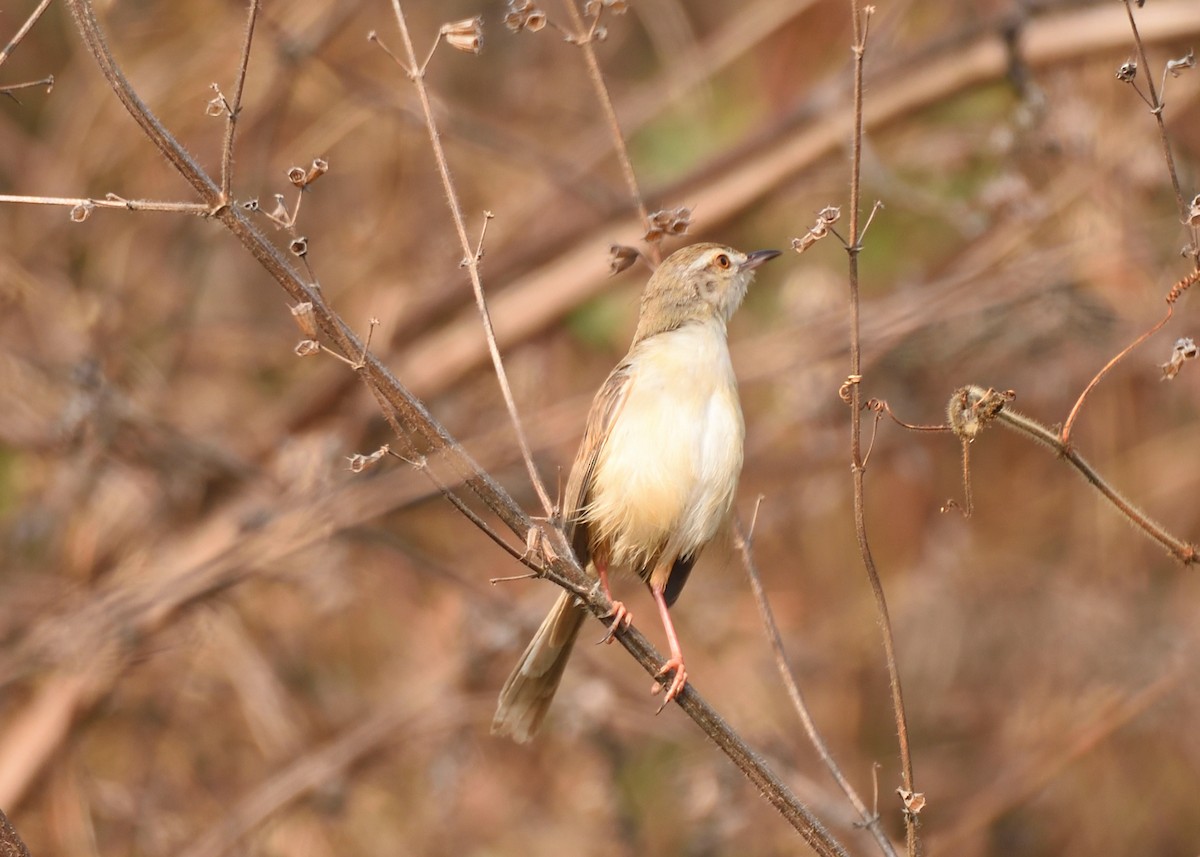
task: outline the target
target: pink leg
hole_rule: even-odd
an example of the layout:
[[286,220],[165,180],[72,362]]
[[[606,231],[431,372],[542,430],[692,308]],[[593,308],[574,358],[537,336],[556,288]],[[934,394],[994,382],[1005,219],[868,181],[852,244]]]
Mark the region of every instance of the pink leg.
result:
[[632,616],[622,602],[614,599],[609,586],[606,563],[599,561],[594,561],[603,591],[613,606],[613,611],[609,614],[612,618],[607,633],[598,643],[612,643],[618,630],[629,627],[632,622]]
[[[662,676],[674,669],[675,674],[668,687],[662,705],[659,709],[659,713],[673,700],[677,698],[687,682],[687,674],[678,637],[673,625],[665,599],[662,587],[651,585],[651,592],[658,607],[667,636],[671,655],[656,675]],[[656,681],[651,693],[658,693],[661,687]]]

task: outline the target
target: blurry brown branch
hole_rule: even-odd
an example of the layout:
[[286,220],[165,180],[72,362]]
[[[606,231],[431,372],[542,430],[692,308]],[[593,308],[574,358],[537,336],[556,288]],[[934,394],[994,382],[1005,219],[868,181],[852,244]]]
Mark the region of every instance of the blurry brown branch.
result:
[[[903,794],[916,794],[907,724],[892,627],[885,594],[868,539],[865,514],[865,462],[862,450],[862,344],[860,326],[860,292],[858,258],[862,248],[860,243],[861,167],[864,127],[863,74],[870,20],[875,8],[870,6],[860,9],[857,0],[851,0],[850,5],[854,28],[853,59],[854,74],[849,205],[849,228],[847,240],[850,323],[850,379],[845,387],[851,412],[850,456],[853,487],[854,526],[861,558],[874,598],[888,672],[901,761]],[[906,844],[909,857],[916,857],[918,846],[916,831],[916,813],[906,809],[903,814],[906,830]]]
[[869,830],[877,842],[882,853],[888,857],[896,857],[895,849],[883,830],[880,817],[874,809],[868,809],[839,766],[818,729],[793,672],[777,625],[754,561],[752,548],[753,522],[748,533],[738,520],[735,524],[735,544],[751,585],[751,589],[775,659],[777,670],[809,740],[816,752],[860,817],[862,826]]
[[[850,106],[840,101],[827,105],[804,123],[782,122],[761,145],[716,165],[706,164],[684,180],[658,193],[665,197],[687,199],[694,210],[703,212],[706,229],[714,229],[824,158],[843,150],[846,130],[852,119]],[[606,287],[610,280],[608,260],[598,248],[614,241],[631,245],[644,231],[639,220],[616,217],[593,228],[490,296],[489,304],[499,344],[504,347],[535,334]],[[922,63],[912,63],[882,79],[870,81],[872,99],[864,105],[863,130],[870,134],[969,89],[1002,81],[1009,70],[1009,54],[1003,34],[997,29]],[[1128,25],[1107,6],[1044,15],[1026,23],[1020,31],[1019,48],[1022,60],[1032,69],[1041,69],[1118,48],[1128,41]],[[474,311],[459,315],[436,332],[428,333],[400,356],[397,370],[421,396],[443,391],[485,360],[488,354],[478,335],[478,317]],[[1144,10],[1140,33],[1148,43],[1200,35],[1200,15],[1193,0],[1160,0]]]
[[[537,493],[546,515],[552,515],[554,506],[536,469],[503,363],[483,288],[479,265],[482,255],[482,234],[478,246],[473,246],[467,234],[465,221],[425,83],[425,64],[418,66],[414,47],[400,1],[393,0],[393,7],[407,59],[408,72],[418,95],[445,196],[463,255],[463,265],[467,268],[494,369],[531,482]],[[490,212],[485,214],[484,230],[491,216]]]
[[[221,189],[138,97],[109,50],[90,0],[67,0],[83,39],[111,88],[153,144],[213,210],[212,216],[221,222],[297,303],[310,302],[319,331],[344,355],[364,355],[358,371],[364,382],[391,407],[409,439],[456,474],[521,541],[526,541],[533,522],[504,489],[477,463],[416,398],[359,340],[343,319],[324,302],[322,294],[305,281],[276,247],[269,242],[238,206],[222,206]],[[842,855],[846,851],[786,786],[689,684],[677,700],[680,706],[752,782],[816,852],[823,855]],[[561,539],[544,551],[543,576],[579,595],[592,613],[598,617],[610,614],[612,606],[579,566]],[[618,639],[650,675],[657,672],[663,659],[638,630],[631,628]],[[460,236],[465,238],[465,230],[458,220]]]
[[41,0],[12,38],[0,51],[0,67],[4,63],[15,48],[24,38],[48,8],[52,0]]
[[[650,219],[615,108],[596,55],[594,43],[604,6],[596,3],[594,19],[590,27],[586,26],[574,0],[564,0],[573,22],[575,29],[572,39],[584,54],[589,76],[608,125],[612,142],[630,195],[647,236],[651,231]],[[660,242],[648,241],[650,258],[653,264],[660,262],[662,257]]]
[[0,857],[30,857],[29,851],[6,815],[0,810]]
[[949,406],[951,427],[960,438],[969,443],[993,420],[1015,432],[1044,444],[1073,467],[1136,527],[1162,546],[1176,559],[1188,566],[1200,562],[1200,547],[1174,536],[1116,490],[1075,450],[1064,442],[1060,434],[1039,422],[1007,407],[1014,395],[970,385],[955,392]]

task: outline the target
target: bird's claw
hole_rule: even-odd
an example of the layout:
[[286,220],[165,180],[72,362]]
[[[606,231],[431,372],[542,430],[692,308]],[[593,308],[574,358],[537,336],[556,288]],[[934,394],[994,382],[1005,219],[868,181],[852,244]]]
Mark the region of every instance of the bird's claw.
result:
[[[674,670],[674,675],[666,688],[666,692],[661,705],[656,713],[660,713],[667,705],[678,697],[687,683],[687,672],[681,656],[672,656],[665,662],[660,670],[656,673],[656,677],[661,677]],[[652,694],[657,694],[663,689],[663,685],[656,681],[651,690]]]
[[615,635],[621,630],[627,629],[632,623],[632,615],[621,601],[612,601],[613,608],[609,615],[611,619],[607,632],[597,643],[611,644],[615,639]]

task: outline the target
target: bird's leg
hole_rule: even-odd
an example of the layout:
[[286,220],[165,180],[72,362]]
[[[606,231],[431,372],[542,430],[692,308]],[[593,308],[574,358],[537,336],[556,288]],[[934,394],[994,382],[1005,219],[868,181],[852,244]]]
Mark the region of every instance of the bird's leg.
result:
[[608,580],[607,567],[607,562],[593,558],[601,586],[606,596],[611,603],[613,608],[609,615],[612,619],[607,632],[598,643],[612,643],[618,631],[631,625],[632,621],[632,616],[623,603],[613,598]]
[[[674,701],[687,683],[687,674],[679,641],[665,599],[663,586],[651,583],[650,590],[659,609],[671,654],[656,675],[662,676],[673,670],[675,674],[667,688],[663,702],[658,710],[659,714],[673,699]],[[652,693],[658,693],[662,686],[656,682],[652,688]]]

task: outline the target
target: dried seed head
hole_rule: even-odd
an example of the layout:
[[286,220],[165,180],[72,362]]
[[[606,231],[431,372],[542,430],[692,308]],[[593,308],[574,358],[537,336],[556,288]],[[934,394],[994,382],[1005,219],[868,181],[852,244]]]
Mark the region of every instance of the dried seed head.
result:
[[295,165],[287,171],[287,177],[290,183],[299,188],[303,188],[306,183],[306,173],[304,169]]
[[1189,205],[1189,209],[1186,223],[1193,226],[1200,225],[1200,193],[1191,200]]
[[804,236],[793,239],[791,246],[799,254],[803,253],[818,241],[828,234],[833,224],[837,222],[840,217],[840,208],[833,206],[827,206],[818,213],[815,223]]
[[1130,83],[1136,78],[1137,70],[1137,63],[1131,60],[1122,64],[1118,69],[1116,73],[1116,78],[1120,81]]
[[315,324],[315,317],[313,304],[306,301],[291,307],[291,312],[296,323],[302,332],[311,339],[315,339],[317,335]]
[[71,221],[75,223],[83,223],[90,215],[95,207],[91,202],[84,202],[74,206],[71,210],[69,214]]
[[898,788],[897,793],[901,798],[904,808],[905,813],[914,816],[920,813],[926,804],[926,798],[924,793],[916,792],[902,788]]
[[298,356],[303,357],[309,356],[318,353],[321,349],[320,343],[314,339],[303,340],[296,345],[293,352]]
[[289,250],[295,255],[302,258],[306,256],[308,250],[307,237],[300,236],[292,240],[289,245]]
[[246,201],[241,204],[244,210],[253,212],[259,210],[259,203],[257,198],[253,198]]
[[610,246],[610,275],[615,275],[629,268],[637,261],[641,254],[637,248],[624,245],[615,244]]
[[361,472],[377,462],[390,452],[390,447],[386,444],[370,455],[356,454],[348,457],[350,471],[356,473]]
[[507,12],[504,18],[505,26],[513,32],[524,30],[536,32],[545,27],[547,20],[545,13],[531,0],[509,0]]
[[207,101],[205,111],[206,115],[212,117],[220,117],[226,113],[224,98],[219,95]]
[[1194,340],[1190,338],[1185,337],[1177,340],[1174,346],[1170,359],[1166,363],[1159,365],[1163,373],[1162,380],[1169,380],[1174,378],[1180,371],[1184,363],[1189,360],[1195,359],[1200,352]]
[[1184,71],[1195,67],[1196,63],[1195,55],[1193,50],[1189,48],[1188,52],[1185,56],[1175,59],[1169,60],[1166,65],[1166,70],[1174,77],[1179,77]]
[[991,388],[985,390],[974,386],[961,388],[952,395],[947,408],[947,418],[952,431],[959,438],[969,442],[979,435],[983,429],[1016,396],[1013,391],[997,391]]
[[476,17],[448,23],[442,25],[440,32],[447,43],[453,48],[460,51],[475,54],[480,54],[482,47],[482,17]]
[[666,209],[657,211],[649,215],[649,227],[643,239],[650,242],[657,242],[667,236],[685,234],[690,226],[692,213],[690,208],[683,206],[673,209]]
[[320,158],[314,158],[305,177],[305,185],[310,184],[323,175],[328,171],[329,167],[327,160]]

